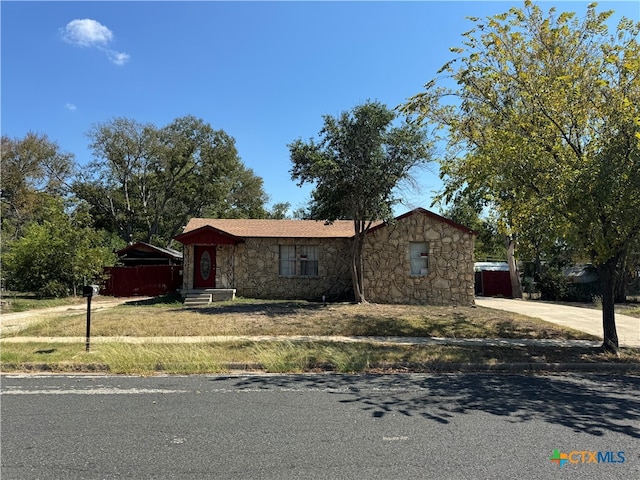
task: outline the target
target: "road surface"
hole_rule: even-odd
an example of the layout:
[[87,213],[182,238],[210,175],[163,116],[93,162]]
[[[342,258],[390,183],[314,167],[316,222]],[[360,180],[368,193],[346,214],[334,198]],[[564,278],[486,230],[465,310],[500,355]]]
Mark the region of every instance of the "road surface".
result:
[[[551,478],[614,479],[640,478],[640,377],[584,375],[521,376],[517,375],[413,375],[375,376],[309,375],[178,376],[145,378],[108,376],[6,375],[2,378],[1,412],[2,416],[2,479],[306,479],[547,479]],[[573,459],[561,467],[551,460],[555,452]]]

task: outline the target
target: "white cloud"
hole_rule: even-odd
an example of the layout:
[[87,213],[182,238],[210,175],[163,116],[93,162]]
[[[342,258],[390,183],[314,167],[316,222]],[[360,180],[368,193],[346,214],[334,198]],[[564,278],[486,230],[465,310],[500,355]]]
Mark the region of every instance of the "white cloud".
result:
[[120,66],[125,64],[130,58],[129,54],[116,51],[108,47],[115,37],[110,29],[98,22],[92,19],[74,19],[65,26],[61,31],[61,36],[63,40],[72,45],[80,47],[96,48],[105,53],[110,60],[115,64]]
[[111,50],[107,52],[109,57],[111,61],[117,65],[123,65],[129,60],[130,56],[129,54],[121,52],[117,52]]
[[77,108],[75,104],[71,103],[66,103],[65,106],[66,109],[71,111],[75,111]]
[[113,33],[107,27],[92,19],[75,19],[68,23],[62,31],[62,38],[69,43],[74,45],[86,47],[106,45],[113,39]]

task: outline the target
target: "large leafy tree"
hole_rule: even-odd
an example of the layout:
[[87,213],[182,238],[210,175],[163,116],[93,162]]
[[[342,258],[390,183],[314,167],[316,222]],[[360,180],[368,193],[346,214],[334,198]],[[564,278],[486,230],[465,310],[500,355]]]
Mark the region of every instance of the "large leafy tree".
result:
[[59,146],[45,135],[29,132],[22,138],[10,138],[2,135],[0,157],[1,166],[0,189],[0,202],[3,240],[17,239],[27,225],[41,217],[43,204],[50,195],[62,196],[67,193],[69,183],[74,171],[74,158],[72,154],[61,151]]
[[9,288],[24,291],[34,291],[46,296],[65,296],[69,293],[76,294],[78,287],[89,282],[100,281],[104,266],[115,264],[116,259],[112,244],[109,240],[108,235],[93,228],[90,217],[82,207],[66,205],[61,197],[42,194],[42,221],[29,223],[19,239],[8,242],[2,256],[3,268]]
[[95,126],[88,132],[95,160],[89,164],[84,176],[74,187],[76,194],[91,205],[91,212],[99,226],[117,232],[126,242],[139,241],[169,243],[190,217],[206,215],[221,217],[261,217],[267,215],[263,207],[267,198],[262,186],[262,180],[242,163],[237,152],[234,139],[221,130],[215,130],[203,121],[191,115],[176,119],[167,126],[160,128],[121,117]]
[[393,125],[397,114],[379,102],[369,101],[335,117],[325,115],[319,142],[297,140],[289,145],[292,164],[291,175],[299,184],[310,183],[315,185],[308,211],[308,218],[329,221],[344,219],[354,220],[354,235],[350,265],[356,302],[366,302],[363,284],[363,259],[362,254],[365,236],[375,220],[391,220],[393,204],[397,202],[393,191],[402,181],[411,180],[411,169],[428,160],[429,152],[424,131],[414,124],[405,122],[398,126]]
[[523,9],[513,8],[506,13],[483,19],[473,18],[474,27],[464,35],[463,47],[452,49],[458,56],[441,69],[443,76],[428,83],[425,91],[410,99],[404,110],[418,115],[422,120],[443,128],[450,147],[440,169],[447,185],[445,195],[470,192],[485,199],[520,238],[530,241],[534,231],[550,245],[559,239],[591,259],[598,268],[602,282],[604,349],[617,352],[618,344],[614,313],[614,289],[622,268],[622,261],[640,238],[640,55],[638,40],[639,24],[623,18],[614,33],[610,33],[606,23],[612,12],[597,13],[595,4],[589,5],[584,19],[572,13],[557,13],[552,7],[547,14],[528,0]]

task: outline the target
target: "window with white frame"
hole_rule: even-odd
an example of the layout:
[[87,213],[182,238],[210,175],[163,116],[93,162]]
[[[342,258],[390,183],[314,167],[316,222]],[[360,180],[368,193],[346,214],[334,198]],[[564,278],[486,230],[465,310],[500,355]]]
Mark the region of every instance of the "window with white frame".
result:
[[282,276],[318,276],[318,246],[299,246],[279,245],[279,274]]
[[410,242],[410,275],[428,275],[429,259],[429,246],[428,242]]

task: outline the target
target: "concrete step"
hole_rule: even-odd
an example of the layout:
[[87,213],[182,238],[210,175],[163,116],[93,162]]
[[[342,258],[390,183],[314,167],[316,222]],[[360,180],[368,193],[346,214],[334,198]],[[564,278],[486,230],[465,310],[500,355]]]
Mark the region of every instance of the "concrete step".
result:
[[184,299],[183,306],[189,306],[206,305],[218,301],[223,301],[234,300],[236,291],[235,289],[204,289],[200,290],[193,290],[182,292]]
[[183,305],[188,306],[203,305],[211,303],[212,299],[212,294],[188,294],[184,300]]

